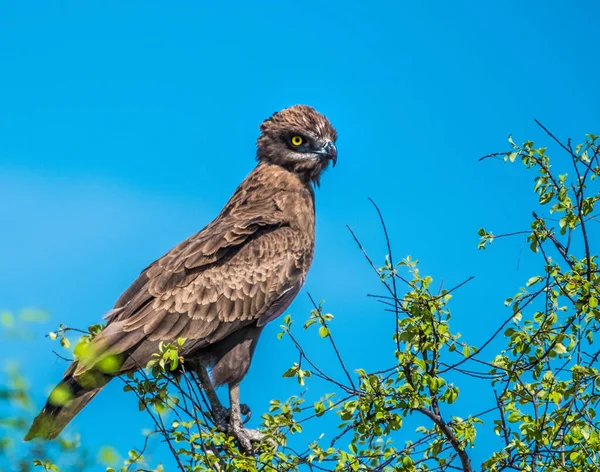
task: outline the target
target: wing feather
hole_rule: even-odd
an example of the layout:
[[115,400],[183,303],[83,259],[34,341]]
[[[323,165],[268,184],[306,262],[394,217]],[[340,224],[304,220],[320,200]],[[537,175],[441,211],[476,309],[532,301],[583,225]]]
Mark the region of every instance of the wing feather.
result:
[[162,341],[175,341],[179,336],[187,339],[186,345],[197,349],[218,341],[248,324],[277,317],[289,304],[294,297],[285,297],[283,308],[281,294],[297,293],[301,286],[312,255],[312,242],[303,240],[298,231],[291,228],[274,204],[264,206],[256,205],[223,214],[198,234],[181,243],[148,267],[118,301],[107,328],[94,342],[116,353],[147,352],[141,344]]

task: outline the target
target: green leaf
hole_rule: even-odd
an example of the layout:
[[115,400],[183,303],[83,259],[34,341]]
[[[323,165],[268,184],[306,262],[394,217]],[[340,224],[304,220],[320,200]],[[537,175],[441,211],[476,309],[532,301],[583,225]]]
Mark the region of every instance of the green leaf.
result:
[[61,383],[53,389],[47,401],[53,405],[60,406],[65,405],[68,401],[72,399],[72,392],[69,386],[65,383]]
[[556,343],[553,350],[559,354],[563,354],[567,352],[567,350],[565,346],[561,343]]
[[118,455],[115,449],[111,447],[105,446],[100,449],[98,456],[98,461],[106,465],[113,464],[118,461]]
[[14,326],[14,319],[13,315],[9,312],[4,312],[0,314],[0,321],[4,326],[9,328]]
[[109,355],[104,358],[97,363],[96,366],[100,371],[104,373],[111,374],[118,373],[122,363],[120,356],[114,355]]
[[544,279],[540,276],[536,276],[529,278],[526,284],[527,287],[531,286],[543,280]]
[[46,311],[35,309],[23,309],[19,315],[19,318],[24,321],[29,322],[43,323],[49,319],[49,315]]

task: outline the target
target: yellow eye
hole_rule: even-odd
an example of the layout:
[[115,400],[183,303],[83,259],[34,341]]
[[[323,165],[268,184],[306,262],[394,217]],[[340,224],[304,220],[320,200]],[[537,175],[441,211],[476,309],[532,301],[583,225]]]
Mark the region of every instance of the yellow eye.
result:
[[291,138],[291,143],[295,146],[300,146],[303,142],[303,138],[300,136],[296,135]]

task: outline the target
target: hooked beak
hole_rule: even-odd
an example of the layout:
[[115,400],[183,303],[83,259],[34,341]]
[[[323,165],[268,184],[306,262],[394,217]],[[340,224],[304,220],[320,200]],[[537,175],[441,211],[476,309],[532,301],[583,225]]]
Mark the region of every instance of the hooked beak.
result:
[[332,161],[334,168],[337,161],[337,149],[335,145],[332,141],[328,140],[318,152],[318,154]]

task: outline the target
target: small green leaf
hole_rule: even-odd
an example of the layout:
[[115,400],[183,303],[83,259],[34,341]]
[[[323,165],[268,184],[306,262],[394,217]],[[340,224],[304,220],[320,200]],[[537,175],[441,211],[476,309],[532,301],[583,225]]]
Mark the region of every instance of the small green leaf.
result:
[[554,351],[558,353],[559,354],[563,354],[567,352],[567,350],[565,346],[561,343],[556,343],[556,345],[554,347]]
[[105,446],[100,449],[98,456],[98,461],[106,465],[116,463],[118,460],[118,455],[115,449],[111,447]]
[[529,278],[526,284],[527,287],[531,286],[539,282],[544,279],[540,276],[536,276]]
[[14,324],[14,319],[13,315],[9,312],[5,312],[1,314],[0,315],[0,322],[5,326],[11,328]]
[[72,392],[69,386],[65,383],[61,383],[56,387],[52,390],[48,400],[52,405],[61,406],[65,405],[72,397]]

